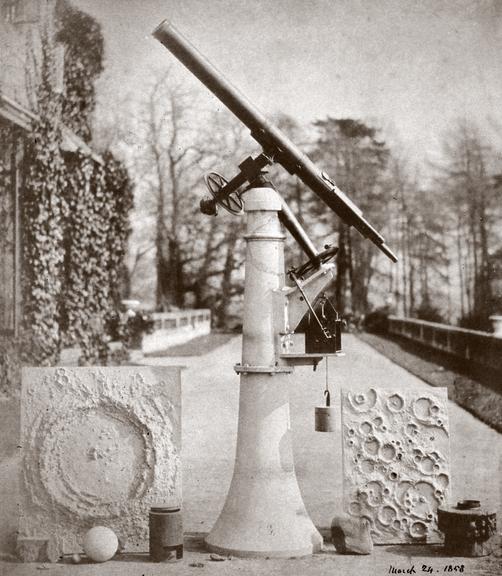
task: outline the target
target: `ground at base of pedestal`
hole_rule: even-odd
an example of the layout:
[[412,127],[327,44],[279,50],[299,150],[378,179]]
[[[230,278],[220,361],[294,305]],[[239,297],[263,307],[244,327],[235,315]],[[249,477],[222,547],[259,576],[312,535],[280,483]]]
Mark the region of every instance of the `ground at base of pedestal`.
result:
[[207,550],[214,552],[220,555],[246,559],[275,558],[283,558],[298,557],[296,558],[311,556],[314,554],[320,553],[322,546],[314,547],[314,553],[311,547],[305,549],[285,551],[280,550],[276,551],[251,551],[253,550],[246,551],[223,548],[205,543]]
[[[391,573],[442,574],[459,573],[459,568],[463,566],[462,573],[468,576],[499,576],[502,572],[502,548],[498,545],[494,554],[483,558],[455,558],[443,556],[443,548],[439,545],[411,545],[375,546],[372,554],[365,556],[351,556],[338,554],[330,542],[326,542],[323,551],[310,556],[302,557],[245,559],[225,556],[214,561],[204,545],[205,534],[190,534],[185,536],[184,558],[174,564],[149,562],[148,554],[128,554],[100,564],[89,563],[84,556],[78,566],[72,565],[71,556],[65,557],[64,562],[55,564],[0,562],[0,574],[11,576],[38,576],[42,574],[68,576],[78,572],[78,576],[137,576],[143,574],[150,576],[159,576],[171,573],[177,576],[187,576],[197,574],[208,574],[250,576],[298,576],[385,576]],[[328,534],[329,530],[322,530],[323,534]]]

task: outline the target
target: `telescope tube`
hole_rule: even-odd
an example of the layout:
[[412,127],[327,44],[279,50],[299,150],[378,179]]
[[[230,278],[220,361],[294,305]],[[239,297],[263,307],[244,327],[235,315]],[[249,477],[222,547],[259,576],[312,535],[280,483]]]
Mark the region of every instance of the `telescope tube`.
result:
[[262,147],[267,155],[271,155],[275,161],[279,163],[291,174],[297,175],[304,183],[347,224],[353,227],[370,240],[392,261],[397,262],[397,258],[387,246],[383,237],[364,219],[360,210],[331,182],[320,172],[312,161],[304,154],[276,127],[259,111],[171,24],[165,20],[153,31],[153,36],[159,41],[192,73],[244,124],[250,129],[251,135]]

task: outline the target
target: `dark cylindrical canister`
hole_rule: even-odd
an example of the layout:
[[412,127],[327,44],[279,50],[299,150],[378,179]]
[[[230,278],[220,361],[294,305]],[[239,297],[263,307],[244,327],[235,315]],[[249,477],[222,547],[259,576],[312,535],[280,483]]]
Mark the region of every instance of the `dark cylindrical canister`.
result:
[[334,408],[330,407],[315,407],[315,431],[320,432],[331,432],[335,431],[335,413]]
[[464,500],[457,503],[457,507],[438,507],[438,527],[444,534],[445,538],[444,547],[447,554],[452,556],[477,557],[489,555],[493,551],[496,532],[496,513],[493,508],[482,507],[479,500]]
[[324,392],[326,402],[326,406],[321,406],[315,407],[315,431],[322,432],[331,432],[335,431],[335,412],[334,408],[330,406],[330,393],[327,388]]
[[154,562],[176,561],[183,557],[183,533],[182,514],[179,507],[165,507],[159,506],[150,508],[149,521],[149,542],[150,560]]

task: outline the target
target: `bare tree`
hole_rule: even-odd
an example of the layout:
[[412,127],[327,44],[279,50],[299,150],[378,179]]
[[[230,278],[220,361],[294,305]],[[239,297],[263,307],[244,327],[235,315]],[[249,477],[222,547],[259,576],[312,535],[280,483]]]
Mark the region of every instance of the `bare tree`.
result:
[[494,162],[494,151],[482,138],[479,129],[461,120],[444,141],[444,163],[439,181],[445,196],[454,224],[458,271],[461,293],[460,301],[464,325],[488,329],[489,325],[488,318],[492,309],[493,299],[490,274],[491,256],[500,242],[495,225],[501,218],[499,189],[496,185],[495,175],[497,166]]
[[210,306],[218,310],[218,322],[224,325],[229,303],[233,296],[243,290],[236,271],[243,265],[242,250],[239,240],[242,230],[243,218],[230,216],[221,209],[217,218],[200,214],[199,201],[206,192],[203,177],[204,173],[213,170],[221,171],[231,178],[250,144],[241,125],[229,117],[228,113],[203,111],[200,105],[197,93],[175,79],[169,71],[158,77],[137,109],[132,123],[135,136],[134,153],[129,155],[137,186],[137,215],[145,223],[135,237],[137,245],[132,248],[131,268],[136,267],[142,258],[152,250],[155,254],[156,298],[157,309],[162,310],[187,304],[198,307]]
[[183,224],[188,221],[187,212],[192,213],[194,200],[193,173],[203,155],[188,121],[191,116],[195,117],[196,96],[176,80],[169,71],[156,79],[142,105],[136,126],[142,136],[142,153],[136,160],[136,176],[148,190],[152,214],[155,220],[154,242],[156,255],[156,306],[160,310],[184,306],[184,262],[181,251]]

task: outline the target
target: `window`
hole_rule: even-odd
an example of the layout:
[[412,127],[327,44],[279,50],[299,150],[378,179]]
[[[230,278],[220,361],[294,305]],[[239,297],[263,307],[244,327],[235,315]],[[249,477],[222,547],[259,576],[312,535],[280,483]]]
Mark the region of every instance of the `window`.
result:
[[17,130],[12,124],[0,122],[0,333],[12,334],[17,332],[19,317],[19,272],[20,250],[19,242],[18,169],[18,151]]
[[4,21],[13,24],[32,24],[38,22],[40,18],[40,13],[42,2],[39,0],[0,0],[2,7],[2,14]]
[[15,23],[19,21],[21,17],[22,8],[21,4],[21,0],[5,0],[4,3],[3,12],[5,21],[11,23]]

